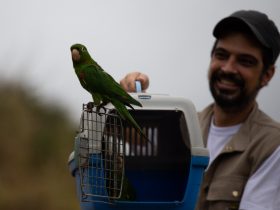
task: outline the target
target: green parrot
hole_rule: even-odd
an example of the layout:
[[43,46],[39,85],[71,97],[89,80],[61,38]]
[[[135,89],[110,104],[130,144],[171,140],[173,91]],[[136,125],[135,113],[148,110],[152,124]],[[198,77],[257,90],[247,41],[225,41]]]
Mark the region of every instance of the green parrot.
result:
[[112,76],[105,72],[102,68],[98,63],[94,61],[88,52],[86,47],[81,44],[73,44],[71,48],[72,59],[75,72],[83,88],[87,90],[91,94],[93,99],[93,103],[97,108],[97,112],[108,103],[112,103],[122,119],[125,120],[134,127],[141,136],[148,140],[146,136],[140,127],[133,118],[126,107],[127,106],[133,109],[132,105],[142,107],[141,103],[132,97],[114,80]]

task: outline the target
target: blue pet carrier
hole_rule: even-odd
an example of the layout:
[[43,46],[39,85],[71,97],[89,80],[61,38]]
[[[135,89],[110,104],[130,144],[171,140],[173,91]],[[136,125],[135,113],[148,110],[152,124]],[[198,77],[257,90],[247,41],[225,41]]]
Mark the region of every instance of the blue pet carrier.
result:
[[187,99],[162,95],[138,94],[131,95],[142,103],[142,108],[135,107],[130,113],[141,127],[149,140],[138,134],[127,122],[122,120],[111,106],[101,109],[98,113],[84,106],[81,117],[80,130],[75,139],[75,148],[69,159],[70,170],[76,181],[77,192],[82,210],[90,210],[97,209],[104,210],[119,209],[123,210],[158,209],[194,210],[198,194],[203,172],[208,163],[208,153],[203,144],[201,133],[196,111],[192,103]]

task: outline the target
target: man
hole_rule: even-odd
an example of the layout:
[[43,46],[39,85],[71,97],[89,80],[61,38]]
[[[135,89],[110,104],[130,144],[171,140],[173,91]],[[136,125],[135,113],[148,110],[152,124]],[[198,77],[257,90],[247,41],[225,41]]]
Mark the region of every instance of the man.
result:
[[[223,19],[214,27],[213,34],[216,39],[212,51],[208,75],[210,90],[215,102],[198,114],[204,139],[210,154],[210,163],[205,172],[196,207],[197,210],[222,210],[229,209],[264,210],[280,210],[280,124],[274,121],[259,109],[256,100],[257,95],[260,89],[268,84],[275,72],[275,63],[280,51],[280,38],[279,31],[271,20],[264,14],[257,11],[238,11]],[[129,74],[121,81],[121,85],[128,91],[134,91],[134,80],[140,80],[148,88],[148,77],[138,72]]]

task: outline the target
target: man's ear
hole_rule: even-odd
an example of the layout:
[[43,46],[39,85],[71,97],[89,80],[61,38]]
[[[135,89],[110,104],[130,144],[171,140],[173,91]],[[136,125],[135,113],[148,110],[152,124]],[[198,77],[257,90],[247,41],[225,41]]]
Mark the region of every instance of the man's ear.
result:
[[272,65],[268,68],[269,69],[262,74],[261,82],[261,86],[263,87],[267,85],[268,85],[269,82],[272,78],[275,72],[275,65]]

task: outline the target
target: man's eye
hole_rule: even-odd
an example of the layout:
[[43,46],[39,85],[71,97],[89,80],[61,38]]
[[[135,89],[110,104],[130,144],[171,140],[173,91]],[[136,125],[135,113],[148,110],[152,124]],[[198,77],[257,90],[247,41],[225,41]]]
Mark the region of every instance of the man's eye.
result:
[[243,58],[239,58],[239,63],[244,66],[246,67],[250,67],[256,65],[257,62],[256,59],[250,58],[245,58],[247,57]]
[[214,52],[214,57],[220,60],[223,60],[227,58],[228,57],[227,53],[219,51],[215,51],[217,52]]

